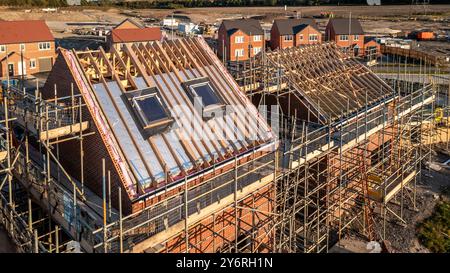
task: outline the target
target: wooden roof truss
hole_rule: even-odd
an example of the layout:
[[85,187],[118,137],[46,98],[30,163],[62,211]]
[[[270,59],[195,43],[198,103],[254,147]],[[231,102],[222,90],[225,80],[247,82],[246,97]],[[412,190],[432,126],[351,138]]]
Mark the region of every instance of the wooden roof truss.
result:
[[284,74],[288,81],[294,88],[298,92],[312,105],[320,110],[321,114],[328,119],[335,120],[343,115],[349,114],[373,103],[376,103],[392,93],[392,88],[379,78],[365,66],[361,64],[354,58],[340,51],[334,43],[326,43],[328,44],[306,46],[302,47],[294,47],[282,50],[271,52],[267,54],[269,63],[274,66],[283,68]]

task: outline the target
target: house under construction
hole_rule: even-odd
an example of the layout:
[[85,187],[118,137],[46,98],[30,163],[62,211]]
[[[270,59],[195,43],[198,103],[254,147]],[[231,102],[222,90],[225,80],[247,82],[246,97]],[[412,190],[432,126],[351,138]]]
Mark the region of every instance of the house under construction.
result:
[[403,223],[403,209],[415,206],[415,186],[421,174],[421,162],[429,155],[438,135],[448,137],[448,121],[443,128],[437,126],[434,110],[436,91],[434,84],[386,83],[370,70],[336,48],[334,43],[287,49],[261,54],[241,71],[230,74],[201,37],[123,46],[122,49],[74,51],[62,50],[43,89],[32,93],[9,86],[4,86],[1,113],[2,130],[0,219],[22,252],[62,252],[79,248],[84,252],[324,252],[349,230],[366,235],[368,239],[384,239],[384,223],[390,216]]
[[[329,246],[342,238],[343,234],[350,230],[366,235],[368,240],[386,240],[386,221],[391,220],[406,224],[403,211],[407,209],[416,209],[416,185],[421,176],[422,162],[430,159],[432,146],[445,143],[448,151],[449,130],[448,121],[442,113],[448,114],[448,86],[438,86],[427,80],[406,81],[415,77],[408,75],[399,75],[400,71],[392,78],[403,79],[387,83],[354,58],[344,53],[333,43],[291,48],[266,53],[238,66],[234,65],[229,68],[242,88],[257,106],[278,105],[280,110],[280,152],[283,156],[279,166],[282,170],[277,181],[277,212],[280,216],[276,238],[276,251],[299,252],[319,252],[328,251]],[[430,69],[430,63],[425,60],[420,64],[424,72]]]

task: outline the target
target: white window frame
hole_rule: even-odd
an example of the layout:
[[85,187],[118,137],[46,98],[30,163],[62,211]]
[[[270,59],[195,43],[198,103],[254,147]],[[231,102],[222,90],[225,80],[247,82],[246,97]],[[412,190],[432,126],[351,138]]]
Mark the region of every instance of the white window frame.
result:
[[[318,34],[309,34],[309,41],[318,41]],[[312,38],[313,36],[313,40]]]
[[[340,35],[339,40],[342,41],[349,41],[349,36],[347,35]],[[343,38],[346,37],[345,39]]]
[[353,38],[354,36],[354,41],[359,41],[359,35],[354,35]]
[[260,47],[254,47],[253,50],[253,54],[255,55],[261,52],[262,48]]
[[7,46],[5,45],[0,45],[0,52],[6,52],[7,48]]
[[51,43],[49,42],[40,42],[39,44],[38,42],[38,47],[39,51],[51,50]]
[[26,50],[26,47],[24,43],[21,43],[19,46],[20,51],[22,52]]
[[258,41],[262,41],[262,35],[257,35],[253,36],[253,41],[256,41],[254,42]]
[[[30,66],[29,64],[30,69],[36,69],[36,59],[30,59]],[[32,65],[33,64],[35,65]]]
[[244,57],[244,49],[235,49],[235,57]]
[[[284,35],[283,38],[284,36],[283,40],[286,41],[293,41],[293,35]],[[291,39],[286,39],[289,38]]]
[[235,36],[235,43],[238,44],[244,43],[244,36]]

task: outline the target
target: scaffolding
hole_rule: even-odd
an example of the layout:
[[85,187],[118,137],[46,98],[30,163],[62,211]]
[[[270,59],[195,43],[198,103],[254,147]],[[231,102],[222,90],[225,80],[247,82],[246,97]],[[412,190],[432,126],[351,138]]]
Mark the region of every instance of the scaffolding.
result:
[[[235,75],[242,88],[256,105],[271,103],[280,104],[281,112],[280,138],[281,170],[276,182],[276,212],[278,216],[275,252],[326,252],[348,232],[364,235],[368,240],[386,240],[386,221],[395,221],[402,225],[407,225],[404,215],[405,209],[416,210],[416,186],[422,175],[423,162],[431,160],[431,151],[439,146],[441,150],[448,152],[449,131],[448,114],[448,83],[436,82],[428,73],[432,70],[431,61],[421,60],[419,66],[421,77],[412,82],[413,76],[401,58],[390,56],[396,63],[388,67],[394,76],[388,87],[382,86],[382,98],[376,101],[367,91],[358,97],[350,94],[351,102],[333,100],[332,96],[339,96],[341,92],[358,92],[353,77],[369,73],[367,68],[356,65],[346,65],[357,61],[337,52],[332,45],[322,45],[325,49],[306,47],[266,53],[255,62],[254,70]],[[336,93],[320,97],[317,86],[325,86]],[[301,101],[305,113],[292,106],[293,101]],[[308,66],[305,76],[300,74],[301,66]],[[333,58],[344,62],[336,64],[330,53],[340,55]],[[362,85],[369,86],[374,84],[367,78]],[[440,110],[436,112],[437,100]]]
[[79,140],[81,147],[84,138],[92,133],[82,134],[89,126],[88,122],[83,121],[82,114],[83,105],[79,97],[74,95],[62,98],[42,99],[38,86],[33,94],[26,90],[11,86],[5,84],[2,88],[1,122],[2,134],[1,138],[2,148],[1,197],[1,220],[20,252],[60,252],[71,251],[70,242],[74,240],[80,240],[80,230],[85,229],[94,229],[90,225],[95,224],[94,210],[88,208],[86,204],[95,200],[89,190],[83,186],[83,180],[77,181],[66,171],[59,161],[59,154],[58,145],[65,141],[74,141]]
[[[84,185],[83,174],[69,173],[59,161],[58,144],[67,141],[76,142],[80,149],[80,164],[90,164],[83,161],[83,142],[92,132],[88,130],[91,125],[83,115],[86,106],[79,95],[44,100],[38,89],[33,93],[7,85],[2,89],[1,140],[0,220],[21,252],[58,252],[73,251],[70,247],[75,240],[84,252],[99,252],[325,252],[347,234],[353,232],[372,240],[386,240],[386,223],[393,220],[405,225],[404,210],[416,210],[416,186],[422,175],[423,162],[431,160],[431,151],[438,146],[448,152],[449,120],[449,85],[401,80],[389,80],[389,90],[380,100],[370,100],[371,93],[358,98],[362,107],[350,104],[326,106],[320,103],[304,105],[305,113],[292,106],[291,100],[299,99],[299,85],[293,72],[288,70],[276,52],[262,53],[252,64],[240,66],[233,75],[251,100],[258,106],[275,101],[277,105],[285,105],[280,112],[261,111],[269,119],[278,116],[279,150],[269,153],[254,153],[249,161],[242,161],[235,157],[231,168],[224,171],[213,165],[208,169],[213,175],[197,184],[192,184],[185,180],[177,193],[126,216],[122,212],[122,199],[116,209],[111,206],[111,192],[116,191],[121,199],[121,188],[113,189],[109,182],[108,169],[99,170],[103,175],[104,196],[97,196]],[[422,71],[431,68],[425,63],[420,66]],[[245,76],[239,79],[239,74],[247,69]],[[343,88],[341,83],[337,83],[336,90]],[[371,73],[367,68],[360,73]],[[402,68],[398,60],[397,69]]]
[[[35,97],[14,87],[6,87],[3,91],[4,100],[2,118],[5,125],[2,141],[3,167],[1,203],[1,220],[21,252],[58,252],[71,251],[67,246],[72,241],[78,241],[82,250],[90,252],[156,252],[165,251],[190,252],[243,251],[248,248],[257,251],[270,251],[271,247],[267,234],[273,232],[271,210],[274,205],[274,190],[273,186],[276,152],[262,153],[255,150],[250,151],[250,160],[242,161],[240,155],[234,158],[233,167],[225,171],[215,164],[210,167],[211,177],[196,184],[189,183],[186,178],[180,192],[137,212],[123,217],[120,199],[118,211],[111,207],[111,188],[108,180],[107,194],[101,198],[92,193],[82,182],[77,181],[65,171],[59,160],[57,144],[63,141],[80,141],[93,132],[84,132],[90,125],[82,117],[84,105],[76,94],[66,98],[42,99],[38,90]],[[16,124],[14,135],[23,136],[19,143],[12,141],[13,131],[11,124]],[[240,234],[251,237],[254,241],[250,244]],[[107,171],[103,169],[104,183],[107,179]],[[117,195],[122,196],[120,186]],[[225,233],[238,234],[230,237]],[[218,205],[219,210],[210,209]],[[19,198],[26,201],[19,204]],[[202,236],[195,235],[202,230]],[[46,227],[39,228],[38,223]]]

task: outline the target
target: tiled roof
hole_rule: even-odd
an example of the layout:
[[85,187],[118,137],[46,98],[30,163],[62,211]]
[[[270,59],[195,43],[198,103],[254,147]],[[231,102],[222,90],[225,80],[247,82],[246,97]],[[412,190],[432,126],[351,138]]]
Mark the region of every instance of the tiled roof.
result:
[[364,32],[360,23],[357,19],[341,18],[331,18],[329,22],[333,28],[335,32],[335,34],[339,35],[344,34],[355,35],[364,34]]
[[48,41],[53,41],[54,38],[48,27],[45,22],[46,21],[40,20],[35,21],[31,20],[24,21],[0,21],[0,44],[7,44],[26,43]]
[[161,31],[159,27],[148,27],[150,28],[136,29],[113,29],[111,32],[112,37],[112,41],[115,43],[138,42],[149,41],[161,40],[162,35]]
[[314,20],[312,19],[304,18],[300,18],[302,19],[278,19],[274,20],[274,24],[278,29],[280,35],[289,35],[289,34],[293,35],[299,32],[309,25],[314,28],[318,30],[318,28]]
[[225,29],[229,35],[233,33],[238,30],[240,30],[244,32],[249,35],[260,35],[264,34],[264,32],[258,20],[252,19],[240,19],[236,20],[225,20],[221,23],[224,25]]

